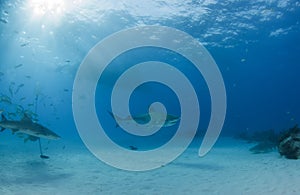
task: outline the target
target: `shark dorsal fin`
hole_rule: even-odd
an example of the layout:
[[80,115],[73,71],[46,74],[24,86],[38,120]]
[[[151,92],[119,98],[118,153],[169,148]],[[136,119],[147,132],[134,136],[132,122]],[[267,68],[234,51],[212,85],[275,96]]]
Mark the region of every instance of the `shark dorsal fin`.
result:
[[22,119],[23,122],[32,122],[31,118],[26,114],[25,113]]

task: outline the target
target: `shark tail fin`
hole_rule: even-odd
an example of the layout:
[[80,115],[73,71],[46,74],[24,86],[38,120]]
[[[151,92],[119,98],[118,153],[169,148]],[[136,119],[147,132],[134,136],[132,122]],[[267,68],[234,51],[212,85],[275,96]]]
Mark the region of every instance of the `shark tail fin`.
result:
[[7,120],[3,113],[1,113],[2,121],[7,121]]
[[107,111],[111,116],[112,118],[113,116],[113,119],[123,120],[125,119],[117,115],[112,113],[111,111]]
[[114,115],[111,111],[107,110],[107,111],[112,118],[114,118]]
[[[7,121],[7,120],[3,113],[2,112],[4,111],[1,111],[1,115],[2,121]],[[2,132],[6,129],[4,127],[1,127],[0,132]]]

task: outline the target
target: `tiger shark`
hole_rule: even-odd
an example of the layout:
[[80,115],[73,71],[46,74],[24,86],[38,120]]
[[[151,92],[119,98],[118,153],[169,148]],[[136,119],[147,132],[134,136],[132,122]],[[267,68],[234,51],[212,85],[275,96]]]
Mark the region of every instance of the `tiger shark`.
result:
[[22,120],[19,121],[7,120],[3,114],[2,115],[2,120],[0,123],[1,132],[5,130],[6,129],[11,129],[13,134],[17,132],[20,133],[27,134],[28,136],[29,137],[24,140],[25,142],[28,140],[35,141],[39,139],[39,138],[43,138],[52,140],[56,140],[60,139],[60,136],[55,133],[47,128],[35,122],[34,122],[25,114]]

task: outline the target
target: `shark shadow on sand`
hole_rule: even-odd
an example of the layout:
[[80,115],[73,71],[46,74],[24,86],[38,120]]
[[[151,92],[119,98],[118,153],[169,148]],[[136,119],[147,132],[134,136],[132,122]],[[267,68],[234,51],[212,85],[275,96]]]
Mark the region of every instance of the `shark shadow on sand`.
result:
[[261,131],[257,131],[252,133],[247,132],[243,132],[238,135],[237,138],[240,139],[247,141],[249,143],[253,143],[257,144],[255,145],[249,149],[253,154],[255,154],[268,153],[276,150],[278,145],[278,135],[274,130],[270,129],[270,130]]

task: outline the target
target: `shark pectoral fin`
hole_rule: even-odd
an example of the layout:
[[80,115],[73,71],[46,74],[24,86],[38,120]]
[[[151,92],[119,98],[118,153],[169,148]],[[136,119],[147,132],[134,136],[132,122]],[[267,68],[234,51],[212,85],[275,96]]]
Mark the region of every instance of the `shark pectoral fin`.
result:
[[5,130],[4,126],[3,128],[2,126],[0,131],[3,132]]
[[12,129],[12,134],[14,134],[18,131],[20,130],[16,129]]
[[24,139],[24,143],[26,143],[28,141],[36,141],[40,138],[38,137],[29,135],[28,137]]

